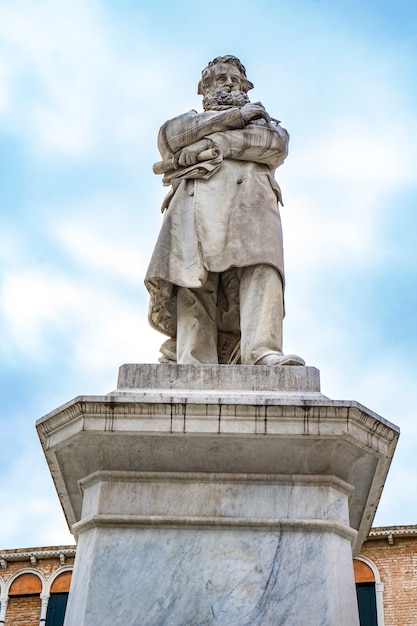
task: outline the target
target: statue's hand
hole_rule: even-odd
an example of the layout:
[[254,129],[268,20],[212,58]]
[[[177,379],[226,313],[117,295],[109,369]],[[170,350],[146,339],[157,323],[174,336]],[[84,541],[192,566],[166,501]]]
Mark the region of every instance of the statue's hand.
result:
[[183,147],[180,152],[176,156],[176,161],[178,165],[185,167],[193,165],[199,162],[199,154],[204,151],[208,149],[211,144],[206,138],[188,146]]
[[264,108],[261,103],[248,103],[241,108],[241,114],[245,125],[251,121],[255,119],[263,119],[268,122],[270,121],[270,117]]

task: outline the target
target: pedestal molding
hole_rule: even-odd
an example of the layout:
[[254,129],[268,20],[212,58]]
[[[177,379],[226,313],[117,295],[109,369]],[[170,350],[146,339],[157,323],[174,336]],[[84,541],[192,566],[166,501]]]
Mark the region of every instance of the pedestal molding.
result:
[[354,494],[354,486],[335,476],[319,474],[268,474],[212,472],[167,472],[98,470],[80,480],[79,485],[82,491],[87,488],[99,482],[150,482],[187,482],[191,481],[213,483],[234,483],[294,485],[311,485],[323,487],[334,487],[349,496]]
[[389,449],[398,439],[399,429],[356,402],[323,400],[312,402],[304,402],[299,399],[292,401],[271,395],[257,403],[255,398],[249,399],[241,395],[237,399],[224,402],[218,396],[211,402],[206,399],[200,403],[189,402],[186,397],[176,401],[173,397],[167,398],[167,402],[154,402],[145,395],[126,398],[124,394],[116,397],[104,396],[79,397],[37,421],[37,428],[44,450],[57,447],[70,436],[75,436],[85,431],[106,433],[110,432],[144,434],[157,432],[161,435],[206,434],[227,435],[283,436],[290,430],[292,435],[328,437],[343,436],[362,440],[363,445],[389,457]]
[[[45,416],[37,422],[38,433],[70,527],[81,519],[82,496],[77,481],[101,469],[114,471],[205,472],[213,473],[311,475],[335,476],[356,487],[350,499],[350,523],[359,533],[354,552],[358,553],[369,531],[399,434],[399,429],[357,402],[330,400],[324,397],[311,401],[296,400],[275,391],[265,393],[258,405],[252,391],[239,393],[235,402],[222,404],[220,396],[208,399],[200,389],[201,403],[182,396],[180,402],[174,402],[175,389],[164,391],[167,402],[154,402],[147,390],[141,390],[136,393],[101,396],[81,396]],[[255,377],[261,374],[260,368],[253,367]]]
[[353,546],[357,536],[357,531],[335,520],[270,518],[240,518],[234,517],[158,516],[95,514],[73,524],[71,531],[78,539],[79,535],[92,529],[106,526],[149,527],[154,528],[160,526],[169,528],[196,527],[203,529],[231,530],[235,528],[241,530],[252,530],[257,529],[268,530],[273,532],[280,531],[332,533],[349,540]]

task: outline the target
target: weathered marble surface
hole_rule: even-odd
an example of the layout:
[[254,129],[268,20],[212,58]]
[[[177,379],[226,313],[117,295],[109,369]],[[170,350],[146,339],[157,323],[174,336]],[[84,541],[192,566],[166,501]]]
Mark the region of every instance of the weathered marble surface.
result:
[[305,396],[312,393],[320,394],[320,371],[314,367],[289,366],[277,368],[266,366],[257,366],[257,370],[250,366],[228,366],[160,364],[125,364],[120,367],[117,385],[117,391],[124,393],[129,390],[178,390],[182,389],[189,393],[203,390],[206,394],[223,392],[244,391],[245,396],[251,392],[271,392],[285,394],[297,394]]
[[[146,528],[139,530],[125,527],[91,529],[79,538],[74,576],[77,583],[77,603],[69,601],[65,626],[97,625],[104,626],[191,626],[202,625],[239,626],[312,626],[358,626],[351,553],[349,543],[339,536],[317,533],[313,536],[285,530],[273,532],[266,531],[194,529]],[[336,587],[343,591],[337,594]]]
[[184,525],[191,523],[213,525],[277,525],[277,519],[283,525],[285,520],[300,520],[300,525],[304,530],[308,520],[323,521],[337,522],[338,530],[352,540],[356,538],[356,532],[350,529],[348,500],[353,494],[354,488],[340,479],[325,475],[302,475],[200,472],[142,472],[107,470],[100,470],[80,480],[80,486],[83,494],[82,521],[72,526],[76,532],[89,525],[92,516],[137,516],[138,523],[147,524],[151,515],[157,522]]
[[[80,481],[84,496],[82,520],[73,527],[79,538],[73,592],[78,602],[69,602],[66,624],[93,624],[108,625],[221,624],[225,625],[277,624],[312,625],[312,609],[320,618],[319,625],[355,625],[355,594],[352,571],[351,544],[357,534],[349,527],[348,501],[354,489],[342,481],[328,476],[286,476],[235,474],[132,472],[100,471]],[[118,586],[116,595],[102,593],[109,584]],[[343,589],[343,595],[334,594],[336,583]],[[132,588],[136,591],[132,602]]]
[[[118,389],[105,396],[79,397],[41,419],[36,425],[67,520],[79,540],[66,626],[99,625],[108,626],[221,624],[225,626],[259,624],[357,626],[357,613],[351,560],[369,531],[398,437],[398,429],[356,402],[331,400],[322,395],[315,368],[289,368],[286,372],[258,366],[206,366],[198,377],[194,366],[168,366],[130,365],[120,368]],[[218,388],[206,389],[206,382],[219,379]],[[252,389],[243,391],[249,380]]]

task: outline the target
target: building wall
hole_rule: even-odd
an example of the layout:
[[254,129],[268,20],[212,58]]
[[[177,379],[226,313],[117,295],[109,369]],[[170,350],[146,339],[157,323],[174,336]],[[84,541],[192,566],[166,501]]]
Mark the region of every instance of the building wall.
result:
[[39,626],[41,617],[46,618],[48,604],[51,593],[68,592],[75,554],[75,546],[59,546],[31,549],[7,550],[0,553],[0,624],[4,623],[7,626]]
[[384,617],[384,626],[417,626],[417,527],[392,527],[371,530],[370,538],[363,544],[361,555],[370,560],[376,567],[379,573],[380,580],[383,585],[382,598]]
[[38,626],[40,617],[41,605],[40,594],[36,595],[30,595],[14,596],[9,599],[5,622],[6,626]]

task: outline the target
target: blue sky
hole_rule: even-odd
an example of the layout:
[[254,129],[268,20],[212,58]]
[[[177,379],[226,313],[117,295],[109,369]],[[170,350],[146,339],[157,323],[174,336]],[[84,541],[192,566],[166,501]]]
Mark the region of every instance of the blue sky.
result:
[[201,70],[215,55],[239,55],[255,88],[251,93],[290,132],[290,156],[276,174],[284,194],[283,224],[287,283],[284,346],[321,370],[322,392],[333,399],[357,400],[399,426],[402,434],[375,521],[376,525],[417,524],[416,322],[417,294],[417,123],[416,38],[417,6],[414,1],[280,0],[189,2],[144,2],[121,0],[0,0],[0,475],[1,487],[0,548],[72,543],[34,428],[36,419],[79,394],[104,394],[115,389],[118,366],[126,362],[156,362],[161,338],[146,324],[147,298],[142,281],[161,222],[159,207],[165,192],[158,177],[152,174],[158,128],[166,119],[202,105],[196,92]]

